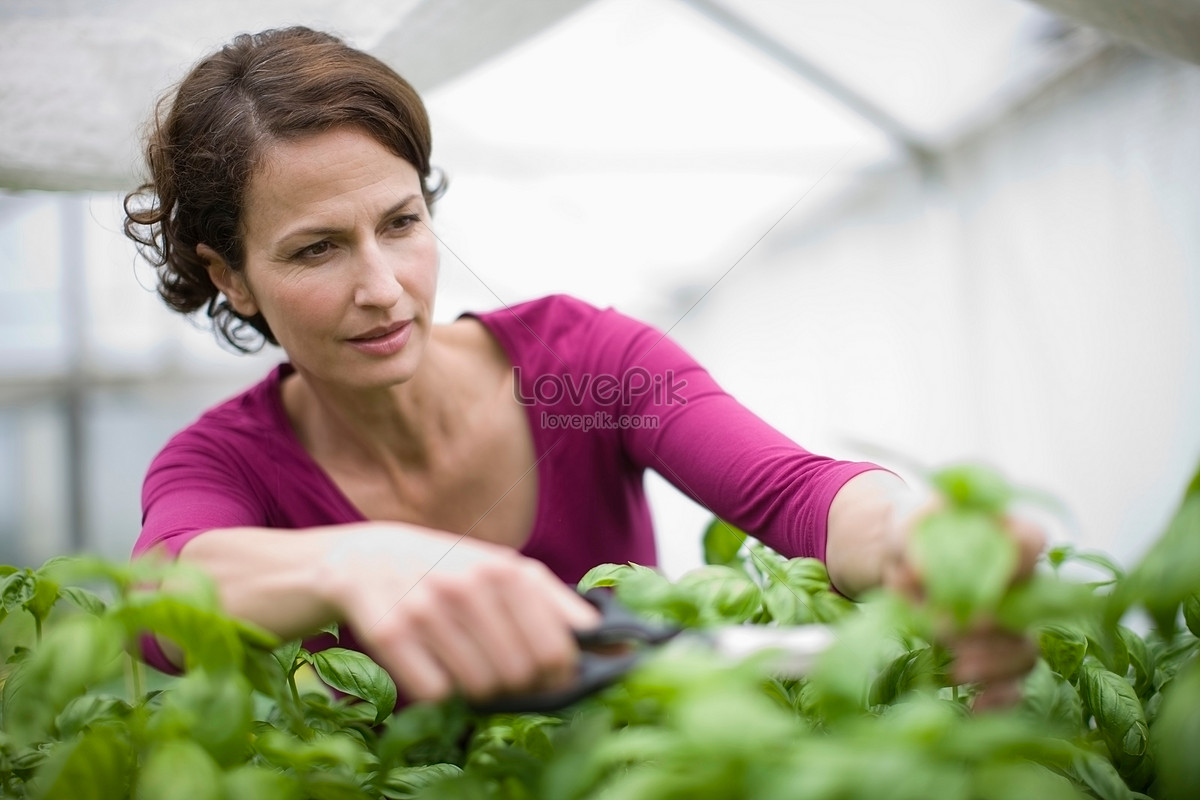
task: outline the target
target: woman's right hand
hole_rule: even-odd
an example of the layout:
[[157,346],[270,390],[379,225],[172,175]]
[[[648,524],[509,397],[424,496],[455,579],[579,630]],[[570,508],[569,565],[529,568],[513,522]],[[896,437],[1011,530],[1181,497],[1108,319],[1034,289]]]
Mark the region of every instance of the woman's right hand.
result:
[[572,631],[594,627],[601,621],[598,611],[552,573],[544,564],[500,545],[414,526],[372,523],[346,533],[328,552],[320,578],[328,599],[370,655],[391,674],[401,692],[411,700],[437,701],[459,691],[475,702],[505,694],[556,689],[570,684],[576,673],[578,650]]

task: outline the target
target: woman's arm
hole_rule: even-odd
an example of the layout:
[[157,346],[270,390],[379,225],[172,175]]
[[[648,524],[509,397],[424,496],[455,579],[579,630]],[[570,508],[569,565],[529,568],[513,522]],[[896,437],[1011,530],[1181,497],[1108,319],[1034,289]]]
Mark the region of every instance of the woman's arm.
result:
[[573,678],[577,653],[572,631],[597,624],[597,611],[542,565],[505,547],[416,526],[373,522],[296,531],[247,528],[208,531],[185,544],[179,558],[195,565],[215,579],[223,608],[232,615],[255,623],[287,639],[308,634],[333,621],[344,622],[410,699],[440,699],[459,688],[472,697],[563,685]]
[[883,584],[888,563],[893,554],[890,538],[901,509],[914,509],[916,505],[915,493],[895,474],[882,470],[873,470],[855,476],[845,483],[834,497],[828,513],[825,562],[834,588],[851,599],[857,598],[865,591]]

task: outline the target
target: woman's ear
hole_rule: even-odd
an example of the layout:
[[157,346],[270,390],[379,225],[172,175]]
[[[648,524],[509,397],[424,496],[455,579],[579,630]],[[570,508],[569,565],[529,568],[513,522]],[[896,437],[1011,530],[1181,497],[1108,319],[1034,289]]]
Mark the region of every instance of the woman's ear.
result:
[[196,245],[196,253],[203,260],[211,281],[229,300],[234,310],[244,317],[252,317],[260,311],[251,291],[242,274],[231,269],[223,257],[206,244],[201,243]]

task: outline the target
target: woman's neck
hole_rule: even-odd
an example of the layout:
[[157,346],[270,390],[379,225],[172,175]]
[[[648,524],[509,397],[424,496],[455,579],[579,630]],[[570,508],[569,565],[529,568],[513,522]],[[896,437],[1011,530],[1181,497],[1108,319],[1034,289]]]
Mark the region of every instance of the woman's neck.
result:
[[411,379],[395,386],[364,390],[332,385],[312,378],[300,368],[286,379],[282,387],[283,403],[294,429],[305,448],[320,460],[338,463],[374,464],[406,471],[427,468],[433,454],[454,436],[464,398],[462,374],[457,368],[455,356],[431,336],[428,348],[418,369]]

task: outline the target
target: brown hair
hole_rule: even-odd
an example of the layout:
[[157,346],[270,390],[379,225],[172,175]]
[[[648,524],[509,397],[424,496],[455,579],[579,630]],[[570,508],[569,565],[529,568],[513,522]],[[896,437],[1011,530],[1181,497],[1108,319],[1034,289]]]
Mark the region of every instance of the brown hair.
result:
[[343,126],[356,126],[416,168],[429,208],[446,188],[440,171],[431,181],[429,117],[416,91],[386,64],[330,35],[299,26],[237,36],[231,43],[196,64],[175,90],[160,100],[147,140],[145,153],[150,179],[125,197],[125,233],[158,271],[158,293],[172,309],[187,314],[204,307],[217,333],[237,349],[246,353],[277,342],[261,314],[243,318],[211,281],[195,247],[202,242],[215,250],[235,272],[244,268],[242,213],[248,185],[271,142],[289,141]]

